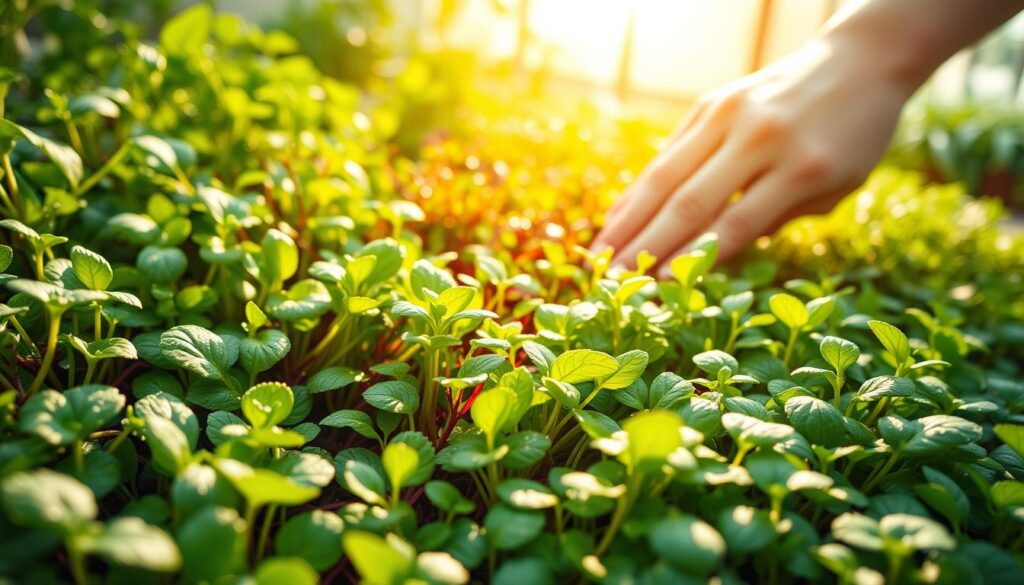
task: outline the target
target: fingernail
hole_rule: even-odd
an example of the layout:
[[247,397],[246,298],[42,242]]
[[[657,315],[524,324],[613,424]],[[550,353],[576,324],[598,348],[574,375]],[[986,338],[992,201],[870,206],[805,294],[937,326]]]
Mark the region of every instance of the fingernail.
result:
[[602,242],[598,241],[599,242],[594,242],[589,246],[589,251],[594,254],[599,254],[601,253],[610,247],[607,243]]

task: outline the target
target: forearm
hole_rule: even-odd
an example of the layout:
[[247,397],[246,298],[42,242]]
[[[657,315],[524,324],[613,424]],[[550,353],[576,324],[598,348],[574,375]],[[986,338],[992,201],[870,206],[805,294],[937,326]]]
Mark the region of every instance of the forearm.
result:
[[959,50],[977,40],[1024,8],[1024,0],[865,0],[851,3],[833,17],[826,25],[823,38],[839,50],[846,49],[861,53],[911,92],[927,79],[936,68]]

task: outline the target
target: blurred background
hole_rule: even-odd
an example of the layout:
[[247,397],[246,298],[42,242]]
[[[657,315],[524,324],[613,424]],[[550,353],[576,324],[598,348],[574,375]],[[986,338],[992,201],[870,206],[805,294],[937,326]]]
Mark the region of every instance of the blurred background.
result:
[[[799,47],[846,1],[839,0],[451,0],[215,0],[212,6],[221,13],[237,13],[275,36],[280,54],[306,54],[324,73],[367,89],[381,100],[403,100],[396,141],[407,152],[415,151],[428,131],[451,123],[461,104],[473,98],[476,111],[483,96],[499,112],[503,103],[548,116],[578,117],[585,112],[596,125],[606,120],[632,120],[669,129],[701,93],[751,72]],[[973,194],[998,196],[1018,212],[1024,205],[1024,115],[1024,17],[1018,16],[975,46],[962,51],[943,66],[908,105],[888,162],[918,170],[934,181],[960,182]],[[7,0],[36,7],[44,14],[27,29],[33,41],[0,35],[0,57],[16,53],[45,52],[60,44],[61,31],[73,28],[78,39],[85,25],[102,32],[117,17],[119,33],[155,38],[162,23],[195,0],[77,0],[73,2]],[[61,47],[63,54],[88,54],[88,47]]]
[[[408,60],[415,55],[440,55],[429,70],[411,75],[443,75],[451,79],[472,79],[475,86],[496,94],[524,93],[545,98],[546,107],[574,110],[582,102],[607,116],[636,117],[671,126],[699,94],[751,72],[801,46],[845,1],[837,0],[461,0],[220,0],[215,7],[291,32],[322,69],[340,78],[363,82],[369,76],[391,77],[402,71],[409,77]],[[908,106],[889,159],[924,172],[933,180],[962,182],[971,193],[1000,196],[1014,209],[1024,208],[1024,190],[1015,177],[1024,176],[1024,38],[1024,18],[1022,14],[975,46],[962,51],[941,68]],[[172,11],[189,2],[169,2],[166,9]],[[510,76],[520,83],[509,85]]]

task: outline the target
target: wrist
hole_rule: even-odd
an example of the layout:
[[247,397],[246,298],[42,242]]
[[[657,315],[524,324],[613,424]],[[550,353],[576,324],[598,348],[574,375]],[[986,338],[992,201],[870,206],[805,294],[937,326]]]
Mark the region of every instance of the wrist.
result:
[[910,97],[930,76],[943,61],[930,58],[931,53],[922,50],[920,45],[906,39],[896,42],[885,40],[874,34],[861,34],[856,31],[836,30],[828,33],[822,39],[829,49],[833,61],[857,69]]

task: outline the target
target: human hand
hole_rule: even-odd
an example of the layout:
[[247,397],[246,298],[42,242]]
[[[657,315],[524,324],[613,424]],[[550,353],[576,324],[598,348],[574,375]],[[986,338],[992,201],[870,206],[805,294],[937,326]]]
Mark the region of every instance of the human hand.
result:
[[880,66],[876,58],[883,47],[867,48],[840,40],[820,38],[780,62],[726,86],[701,99],[690,116],[608,212],[603,229],[591,245],[593,251],[614,247],[613,265],[633,266],[637,254],[645,249],[661,261],[660,276],[669,276],[668,261],[683,252],[691,241],[708,231],[719,234],[719,260],[726,260],[761,235],[771,233],[796,216],[826,212],[864,180],[886,150],[902,107],[915,87]]

